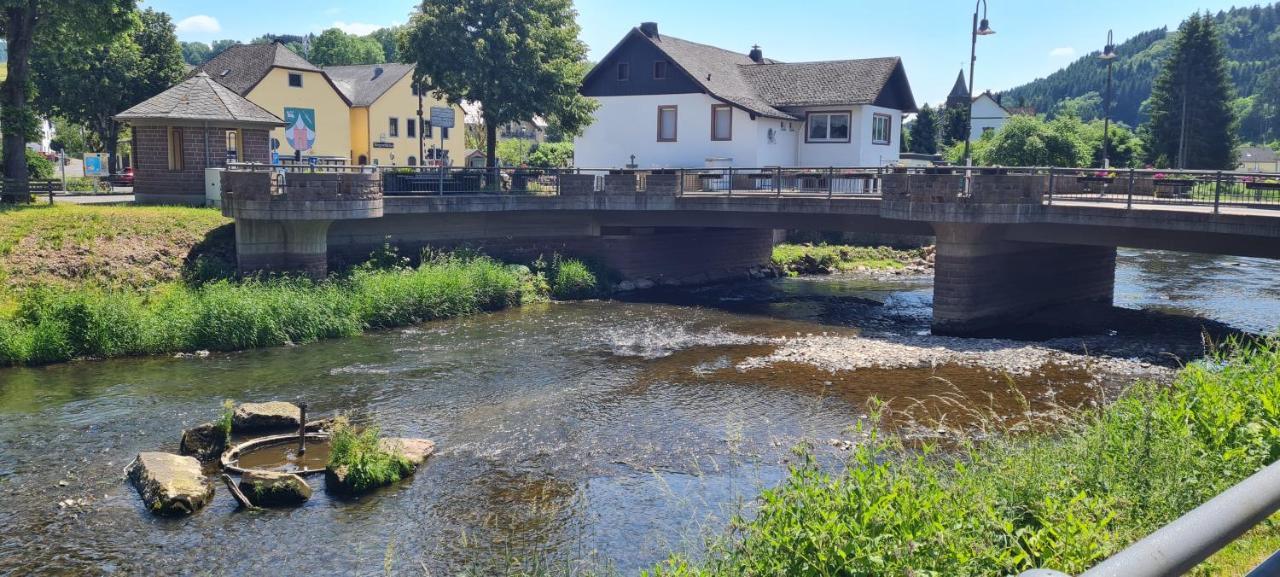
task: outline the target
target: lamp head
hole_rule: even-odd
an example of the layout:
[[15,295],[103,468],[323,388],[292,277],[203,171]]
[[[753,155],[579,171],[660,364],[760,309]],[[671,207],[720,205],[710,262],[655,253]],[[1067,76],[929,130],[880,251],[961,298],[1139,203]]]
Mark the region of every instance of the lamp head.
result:
[[989,20],[984,17],[981,21],[979,26],[975,33],[980,36],[983,36],[995,34],[994,30],[990,28]]
[[1117,54],[1115,50],[1115,46],[1112,44],[1107,44],[1104,48],[1103,52],[1099,55],[1099,59],[1104,60],[1111,60],[1117,58]]

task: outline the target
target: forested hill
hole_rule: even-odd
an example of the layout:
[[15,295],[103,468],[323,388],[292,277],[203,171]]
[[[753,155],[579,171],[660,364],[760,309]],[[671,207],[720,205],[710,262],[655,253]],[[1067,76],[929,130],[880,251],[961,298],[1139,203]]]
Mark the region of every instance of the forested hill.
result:
[[[1261,76],[1270,68],[1280,68],[1280,4],[1244,8],[1235,8],[1213,15],[1224,43],[1229,70],[1240,98],[1249,98],[1262,90]],[[1106,67],[1096,51],[1077,60],[1058,72],[1004,92],[1003,103],[1007,106],[1025,105],[1035,107],[1038,112],[1049,112],[1064,104],[1074,107],[1086,117],[1101,114],[1101,94],[1105,91]],[[1114,63],[1113,94],[1113,117],[1131,126],[1137,126],[1143,118],[1140,111],[1143,103],[1149,96],[1161,63],[1168,50],[1170,31],[1162,28],[1141,33],[1117,46],[1118,57]],[[1252,101],[1241,101],[1238,105],[1243,116],[1248,116],[1246,108]]]

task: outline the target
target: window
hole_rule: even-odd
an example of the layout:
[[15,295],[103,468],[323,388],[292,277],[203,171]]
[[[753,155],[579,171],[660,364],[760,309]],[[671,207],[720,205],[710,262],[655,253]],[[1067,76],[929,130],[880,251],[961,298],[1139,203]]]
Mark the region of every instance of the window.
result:
[[416,138],[416,132],[417,124],[415,120],[411,117],[407,119],[405,124],[406,128],[406,136],[410,138]]
[[712,119],[711,140],[716,141],[728,141],[732,140],[732,107],[728,105],[718,104],[712,106]]
[[398,118],[393,117],[389,119],[389,128],[388,137],[399,137],[399,122]]
[[183,129],[171,127],[168,133],[168,158],[169,170],[174,171],[180,171],[184,170],[184,156]]
[[422,121],[423,125],[422,130],[423,136],[426,138],[433,138],[433,127],[431,123],[424,118]]
[[850,126],[851,112],[812,112],[807,115],[807,130],[806,141],[816,143],[845,143],[850,142]]
[[412,156],[408,157],[407,162],[409,166],[416,166],[417,162],[416,158]]
[[630,76],[629,63],[625,62],[620,62],[617,66],[617,81],[628,81]]
[[677,106],[658,106],[657,137],[657,142],[673,142],[677,141]]
[[873,115],[872,130],[872,140],[873,144],[882,145],[891,145],[892,120],[891,116],[877,113]]
[[301,88],[303,85],[303,76],[299,73],[288,73],[288,83],[290,87]]
[[653,68],[653,78],[657,80],[666,79],[667,77],[667,61],[655,61]]

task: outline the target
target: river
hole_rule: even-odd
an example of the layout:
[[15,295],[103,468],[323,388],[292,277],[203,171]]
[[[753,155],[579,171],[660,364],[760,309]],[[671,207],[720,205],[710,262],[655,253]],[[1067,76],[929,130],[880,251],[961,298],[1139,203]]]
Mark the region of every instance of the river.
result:
[[[1165,349],[1184,354],[1199,317],[1251,332],[1273,332],[1280,322],[1280,262],[1124,250],[1118,266],[1116,305],[1145,310],[1192,333],[1172,337],[1163,321],[1131,335],[1121,328],[1094,337],[1035,344],[981,341],[975,346],[927,336],[931,289],[929,277],[786,279],[708,288],[645,301],[548,304],[337,341],[205,357],[130,359],[0,371],[0,575],[232,575],[375,574],[434,575],[502,573],[514,563],[555,574],[602,568],[632,575],[676,550],[696,551],[763,488],[782,480],[794,446],[808,442],[821,457],[836,461],[855,436],[850,427],[866,418],[870,397],[891,400],[894,426],[924,437],[966,434],[966,418],[1019,418],[1025,406],[1100,402],[1139,375],[1168,375],[1158,365]],[[241,513],[220,484],[213,505],[188,519],[154,519],[122,478],[122,468],[141,450],[176,450],[181,428],[212,419],[227,398],[242,401],[282,399],[309,402],[312,414],[342,411],[391,435],[431,437],[441,449],[415,477],[354,502],[331,499],[321,490],[301,509]],[[1072,348],[1118,355],[1115,362],[1094,363]],[[905,356],[913,360],[885,367],[882,360]]]

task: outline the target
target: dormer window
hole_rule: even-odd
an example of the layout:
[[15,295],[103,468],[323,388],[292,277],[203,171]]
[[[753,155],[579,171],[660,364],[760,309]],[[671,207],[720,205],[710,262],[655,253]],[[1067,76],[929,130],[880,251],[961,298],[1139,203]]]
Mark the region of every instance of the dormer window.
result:
[[653,68],[653,78],[657,80],[667,79],[667,61],[655,61]]
[[301,73],[289,73],[288,78],[288,83],[290,87],[299,88],[303,87],[303,79]]
[[620,62],[617,66],[617,81],[628,81],[630,77],[630,70],[629,63],[625,62]]

